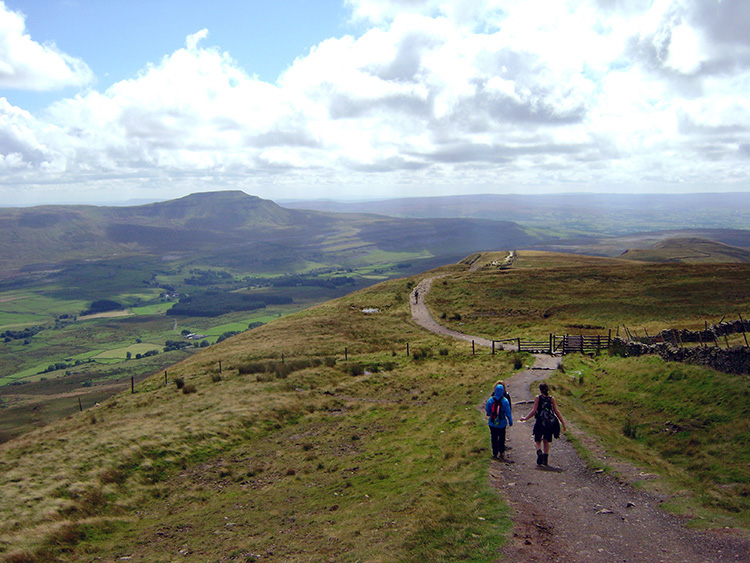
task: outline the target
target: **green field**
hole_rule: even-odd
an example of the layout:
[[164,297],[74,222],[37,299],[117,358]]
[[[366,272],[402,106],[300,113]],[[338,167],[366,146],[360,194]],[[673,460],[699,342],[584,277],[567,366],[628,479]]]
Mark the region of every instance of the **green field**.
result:
[[[8,399],[19,409],[23,403],[37,405],[38,422],[49,422],[59,415],[57,408],[38,408],[56,401],[43,392],[28,393],[30,383],[55,380],[78,382],[70,386],[84,394],[102,398],[100,388],[124,376],[141,379],[170,366],[172,352],[164,354],[166,342],[179,342],[187,346],[182,354],[192,353],[230,333],[240,333],[259,323],[267,323],[388,277],[403,275],[400,259],[419,259],[415,254],[378,252],[382,264],[368,264],[359,270],[308,260],[294,263],[298,270],[282,272],[275,261],[267,271],[212,266],[197,259],[166,262],[156,258],[142,257],[65,264],[56,270],[0,282],[0,334],[14,333],[8,337],[0,337],[0,389],[6,386]],[[166,314],[182,296],[201,292],[244,293],[261,296],[288,296],[291,302],[252,311],[230,311],[223,314],[197,317],[171,316]],[[6,436],[12,436],[26,426],[18,412],[0,408],[0,427],[6,428]],[[93,302],[102,299],[114,301],[125,307],[124,311],[81,317],[81,312],[90,308]],[[303,276],[299,286],[249,288],[246,279],[263,280],[266,285],[289,275]],[[337,287],[325,285],[324,281],[337,276],[352,278],[353,284]],[[202,340],[187,340],[182,332],[206,335]],[[137,357],[154,350],[160,353],[155,357]],[[34,333],[27,337],[19,334],[30,328]],[[373,269],[379,274],[372,278]],[[20,423],[14,427],[13,418]]]

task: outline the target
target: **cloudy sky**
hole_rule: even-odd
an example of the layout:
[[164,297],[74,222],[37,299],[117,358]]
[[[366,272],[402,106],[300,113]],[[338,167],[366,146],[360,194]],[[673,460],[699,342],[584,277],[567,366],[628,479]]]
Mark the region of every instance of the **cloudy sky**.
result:
[[372,199],[381,197],[489,193],[750,191],[750,3],[746,0],[29,0],[0,0],[0,205],[166,199],[200,191],[235,189],[274,200],[297,198]]

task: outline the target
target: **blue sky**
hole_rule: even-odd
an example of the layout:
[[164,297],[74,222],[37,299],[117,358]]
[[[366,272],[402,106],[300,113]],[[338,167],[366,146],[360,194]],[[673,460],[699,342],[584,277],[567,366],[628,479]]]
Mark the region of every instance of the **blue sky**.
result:
[[[210,31],[206,44],[218,46],[232,55],[242,67],[262,80],[272,82],[298,57],[307,54],[312,46],[325,39],[353,31],[356,26],[349,24],[347,11],[339,0],[215,0],[211,1],[175,0],[5,0],[6,8],[24,13],[27,31],[34,40],[40,43],[54,42],[61,51],[84,60],[96,76],[94,86],[98,89],[105,89],[117,81],[135,76],[148,63],[156,63],[165,56],[184,46],[186,36],[206,28]],[[9,90],[1,92],[10,102],[33,111],[41,109],[62,95],[75,95],[75,87],[60,91],[44,92]]]
[[297,198],[370,199],[386,197],[482,193],[635,192],[661,193],[750,191],[750,2],[739,0],[322,0],[207,1],[137,0],[0,0],[0,205],[166,199],[200,191],[238,189],[273,200]]

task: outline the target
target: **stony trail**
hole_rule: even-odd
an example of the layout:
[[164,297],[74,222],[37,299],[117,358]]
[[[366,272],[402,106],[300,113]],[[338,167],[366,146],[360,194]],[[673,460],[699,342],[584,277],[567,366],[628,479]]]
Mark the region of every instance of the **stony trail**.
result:
[[[626,562],[631,563],[697,563],[750,562],[750,538],[741,532],[726,530],[698,531],[686,527],[683,521],[658,507],[664,499],[656,493],[646,492],[633,486],[638,481],[654,477],[625,462],[607,459],[608,464],[616,467],[620,480],[606,473],[597,473],[587,468],[563,434],[551,446],[548,468],[536,466],[535,448],[531,435],[534,420],[524,423],[517,421],[531,410],[537,382],[548,377],[558,366],[560,358],[538,355],[534,365],[506,380],[512,400],[515,424],[508,430],[508,445],[512,448],[506,455],[507,463],[489,458],[491,479],[509,503],[514,513],[513,538],[503,550],[504,559],[521,562],[600,563]],[[413,321],[430,331],[485,346],[491,346],[490,340],[457,332],[443,327],[433,320],[424,302],[434,278],[424,278],[416,288],[418,300],[412,292],[410,303]],[[585,435],[566,418],[569,427],[581,441],[596,448],[596,442]],[[563,404],[559,406],[564,417],[566,413]]]

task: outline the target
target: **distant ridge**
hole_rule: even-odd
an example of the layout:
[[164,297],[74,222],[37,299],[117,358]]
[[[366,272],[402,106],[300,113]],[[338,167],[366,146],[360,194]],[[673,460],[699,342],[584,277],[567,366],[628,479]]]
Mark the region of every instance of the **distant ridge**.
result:
[[631,249],[622,254],[620,258],[635,260],[653,262],[711,263],[750,263],[750,250],[732,246],[711,240],[697,237],[672,238],[661,241],[646,249]]
[[509,220],[531,227],[568,230],[572,233],[581,232],[611,235],[660,230],[691,229],[750,229],[750,192],[728,192],[721,193],[652,194],[574,193],[552,194],[489,194],[402,198],[376,201],[342,202],[320,200],[283,202],[284,207],[339,212],[366,212],[398,217],[432,218],[443,217]]
[[104,258],[141,255],[171,256],[178,254],[186,256],[209,255],[214,265],[246,264],[255,261],[293,264],[297,260],[316,260],[317,255],[335,256],[337,262],[343,266],[377,249],[418,253],[425,257],[446,257],[449,262],[476,251],[526,246],[544,241],[546,236],[530,233],[513,222],[462,218],[399,218],[358,213],[335,213],[311,210],[286,209],[271,201],[239,191],[194,193],[175,200],[128,207],[66,206],[44,206],[0,209],[0,239],[6,243],[0,246],[0,268],[5,273],[20,268],[44,269],[66,260],[98,260]]

